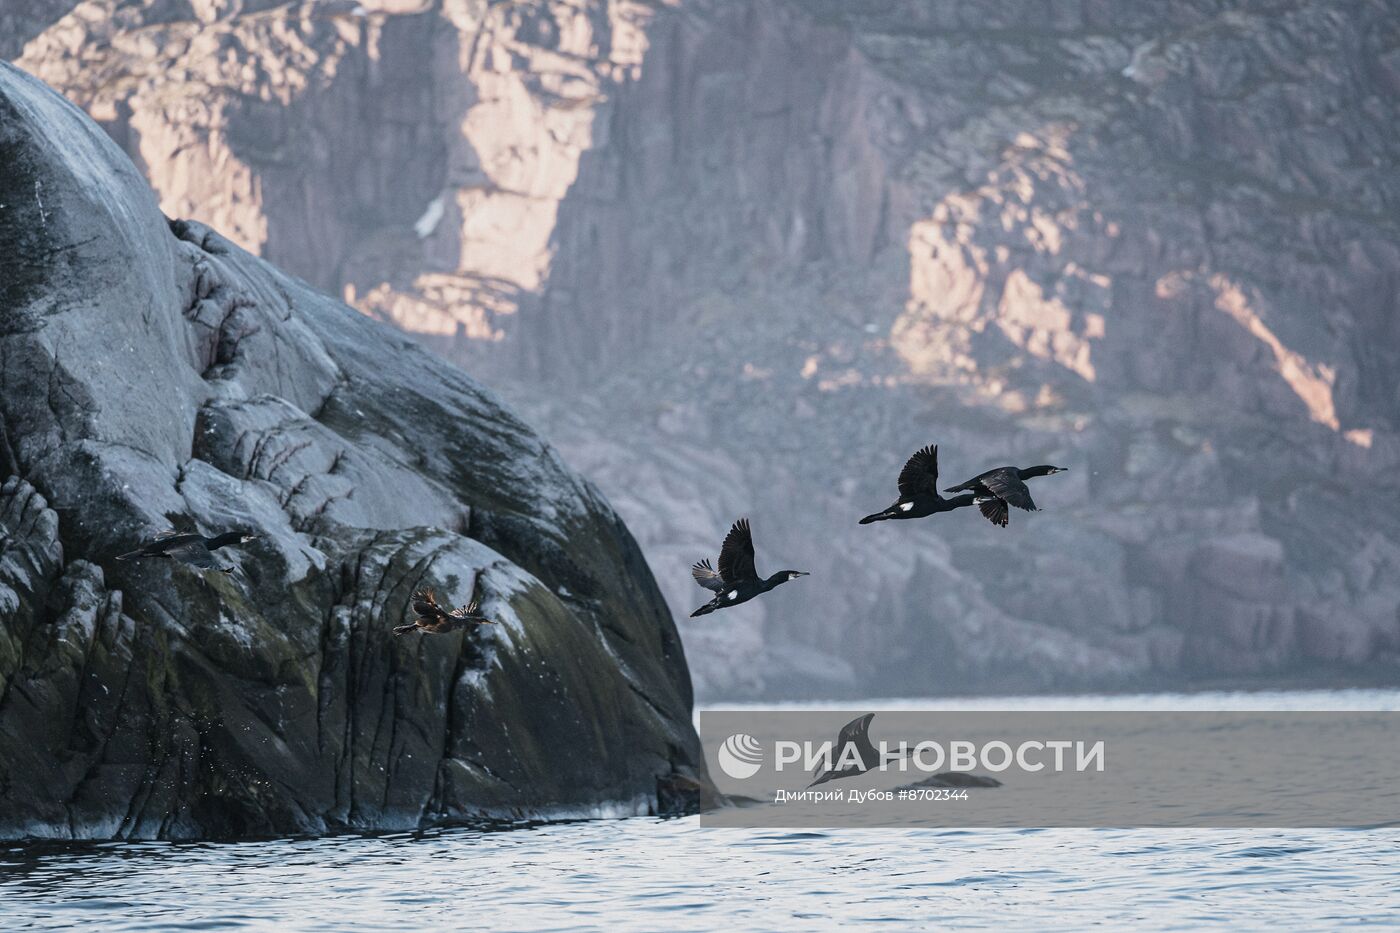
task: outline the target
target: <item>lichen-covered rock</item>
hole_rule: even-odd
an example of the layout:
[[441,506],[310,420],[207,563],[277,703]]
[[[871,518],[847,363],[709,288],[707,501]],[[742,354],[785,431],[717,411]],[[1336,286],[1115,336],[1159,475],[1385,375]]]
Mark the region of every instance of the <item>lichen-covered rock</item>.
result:
[[[198,223],[166,221],[140,173],[88,117],[30,76],[0,64],[0,451],[6,477],[0,490],[0,838],[186,837],[417,826],[440,821],[672,809],[676,786],[704,785],[684,655],[668,611],[630,534],[600,495],[488,391],[387,328],[287,277]],[[115,554],[168,527],[210,531],[250,527],[260,538],[219,555],[235,572],[201,574],[181,564],[112,561]],[[477,594],[496,624],[440,637],[392,636],[414,589],[428,584],[455,603]]]

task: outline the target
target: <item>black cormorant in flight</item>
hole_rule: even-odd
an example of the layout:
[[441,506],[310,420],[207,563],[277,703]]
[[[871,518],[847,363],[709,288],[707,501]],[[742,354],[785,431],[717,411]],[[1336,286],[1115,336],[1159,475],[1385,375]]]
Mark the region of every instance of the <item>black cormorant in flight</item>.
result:
[[831,767],[810,784],[809,788],[832,780],[860,775],[884,765],[879,752],[872,744],[869,737],[869,726],[874,717],[872,712],[846,724],[841,730],[831,750]]
[[179,561],[201,569],[217,569],[225,573],[231,573],[234,568],[218,566],[212,552],[225,546],[246,543],[257,538],[255,534],[242,530],[223,533],[210,538],[193,533],[166,532],[135,550],[116,556],[117,560],[130,560],[144,558],[163,558]]
[[433,589],[422,589],[413,594],[411,607],[417,617],[413,622],[397,626],[392,630],[396,636],[419,630],[431,634],[445,634],[461,628],[483,624],[494,624],[493,620],[480,614],[478,601],[474,599],[465,605],[449,611],[438,605]]
[[691,618],[745,602],[788,581],[809,574],[792,570],[780,571],[765,579],[761,579],[756,572],[752,539],[748,519],[742,518],[734,523],[724,540],[718,560],[718,572],[713,568],[707,559],[696,563],[691,570],[696,583],[716,594],[710,602],[691,613]]
[[994,524],[1006,527],[1009,521],[1008,505],[1029,511],[1038,510],[1023,480],[1063,472],[1068,468],[1046,465],[1039,465],[1024,469],[1008,466],[996,468],[985,472],[959,485],[947,488],[945,492],[971,491],[978,500],[978,506],[983,515]]
[[939,495],[936,485],[938,474],[937,445],[920,449],[910,457],[902,469],[898,479],[899,499],[884,511],[865,516],[859,523],[864,524],[887,520],[919,518],[972,505],[976,497],[972,494],[946,499]]

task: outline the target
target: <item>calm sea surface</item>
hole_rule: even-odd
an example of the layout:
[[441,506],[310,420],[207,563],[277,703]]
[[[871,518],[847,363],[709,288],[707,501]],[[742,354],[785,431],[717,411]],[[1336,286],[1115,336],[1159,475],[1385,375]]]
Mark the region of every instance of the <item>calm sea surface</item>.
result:
[[[666,930],[980,927],[1079,928],[1091,926],[1196,929],[1206,926],[1321,929],[1364,924],[1400,926],[1400,828],[1362,831],[1188,830],[873,830],[807,831],[701,829],[696,819],[631,819],[571,823],[499,832],[462,831],[227,844],[149,843],[0,847],[0,930],[82,928],[108,931],[177,929],[408,930],[425,928]],[[1400,709],[1400,691],[1337,691],[956,700],[904,700],[833,704],[836,708],[1075,709]]]

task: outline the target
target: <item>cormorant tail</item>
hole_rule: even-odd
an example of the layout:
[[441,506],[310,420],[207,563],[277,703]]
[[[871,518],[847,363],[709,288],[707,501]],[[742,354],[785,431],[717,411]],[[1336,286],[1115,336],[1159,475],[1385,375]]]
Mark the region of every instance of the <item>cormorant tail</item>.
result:
[[887,510],[885,511],[868,515],[859,520],[859,524],[867,524],[880,521],[887,520],[892,517],[892,513]]
[[716,608],[712,603],[708,603],[700,607],[690,614],[690,617],[693,618],[713,612]]
[[144,548],[138,548],[138,549],[115,556],[115,560],[124,561],[130,560],[146,556]]
[[392,633],[396,636],[400,636],[408,633],[419,627],[415,624],[411,623],[395,626]]

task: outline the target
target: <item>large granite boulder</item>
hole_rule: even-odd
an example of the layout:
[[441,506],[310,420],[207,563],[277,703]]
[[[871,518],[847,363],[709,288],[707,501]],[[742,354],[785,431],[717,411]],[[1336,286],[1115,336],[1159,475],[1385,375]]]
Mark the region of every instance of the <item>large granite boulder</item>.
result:
[[[705,778],[691,716],[690,678],[672,619],[631,535],[601,496],[490,392],[402,336],[283,274],[200,224],[165,219],[140,172],[84,113],[19,69],[0,63],[0,588],[0,838],[190,837],[413,827],[443,821],[657,811]],[[226,553],[232,574],[206,573],[160,561],[114,563],[114,555],[169,527],[208,531],[247,526],[261,537]],[[456,604],[477,593],[498,624],[443,636],[392,636],[414,588],[430,585]]]

